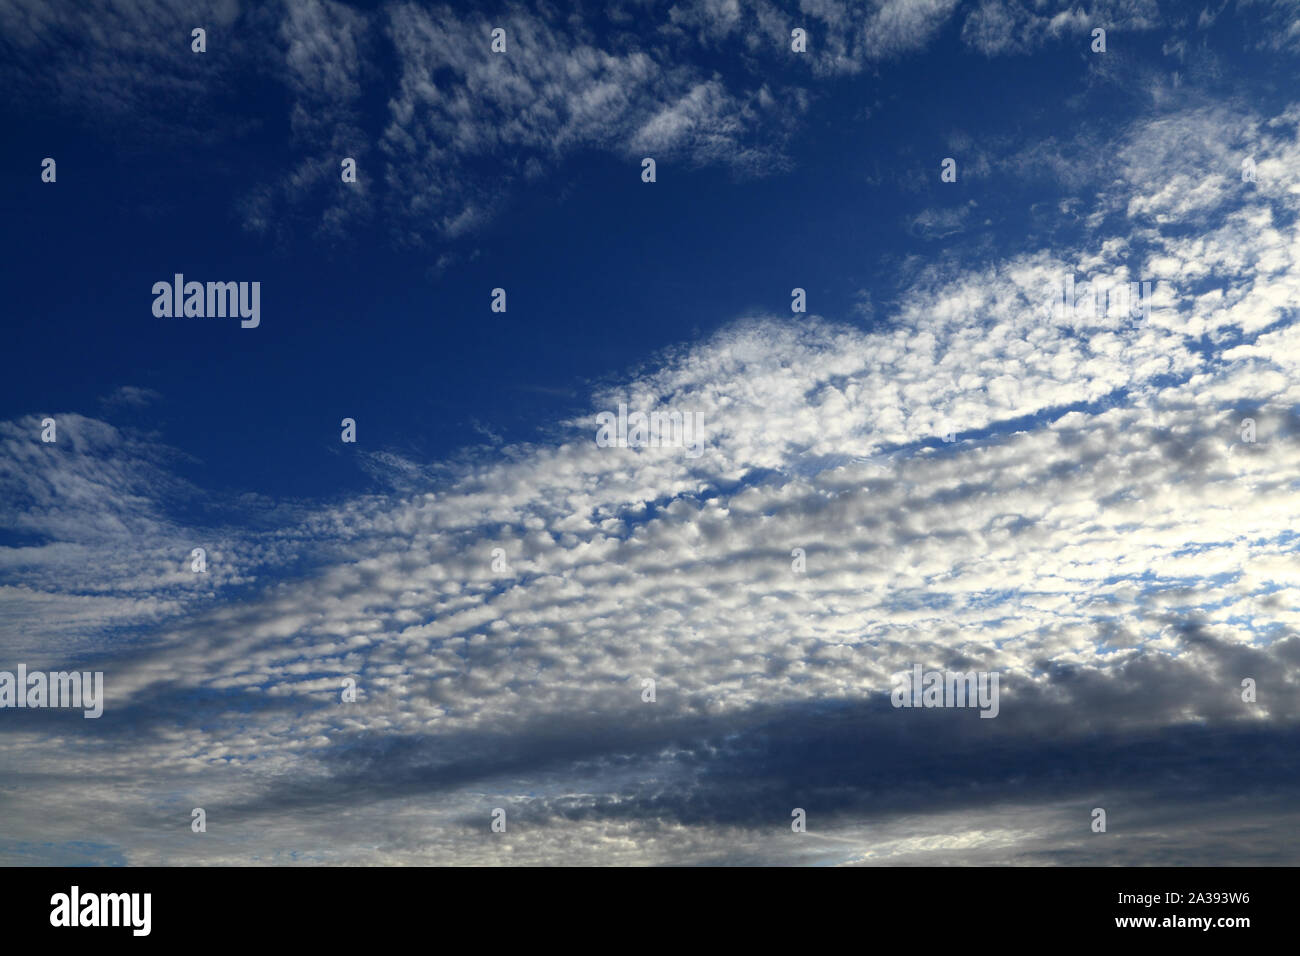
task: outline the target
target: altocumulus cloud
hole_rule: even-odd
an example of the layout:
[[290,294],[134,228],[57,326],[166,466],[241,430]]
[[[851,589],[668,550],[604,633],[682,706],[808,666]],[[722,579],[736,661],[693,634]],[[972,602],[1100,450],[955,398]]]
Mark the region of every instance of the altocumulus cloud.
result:
[[[106,673],[106,714],[73,734],[64,714],[15,712],[3,722],[5,861],[40,855],[25,821],[64,859],[94,833],[86,858],[150,862],[1297,862],[1269,827],[1295,828],[1299,655],[1295,537],[1297,446],[1298,109],[1263,118],[1191,108],[1128,128],[1113,145],[1123,174],[1082,201],[1075,242],[966,266],[928,266],[869,330],[818,319],[747,318],[593,394],[590,412],[544,443],[485,451],[446,478],[387,453],[369,463],[405,490],[332,504],[219,501],[206,527],[184,527],[167,515],[198,490],[175,476],[177,453],[101,420],[62,414],[59,455],[33,442],[34,419],[3,425],[5,649],[40,667],[72,654]],[[889,706],[891,675],[912,665],[1001,672],[1002,705],[996,721],[963,710],[899,711]],[[594,413],[618,405],[703,412],[709,437],[698,459],[673,448],[597,448]],[[1046,299],[1065,275],[1151,280],[1148,317],[1048,314]],[[199,584],[185,564],[194,541],[212,541],[212,572]],[[171,821],[206,807],[210,832],[199,842]],[[1088,812],[1110,808],[1110,840],[1091,839]],[[807,838],[789,833],[791,808],[809,810]],[[508,832],[488,832],[491,808],[507,808]],[[1246,154],[1259,164],[1255,184],[1238,176]],[[341,682],[356,679],[358,701],[340,702]],[[1242,702],[1242,679],[1257,681],[1257,702]],[[656,702],[641,701],[642,679],[656,680]],[[1258,441],[1243,442],[1242,419],[1255,421]]]

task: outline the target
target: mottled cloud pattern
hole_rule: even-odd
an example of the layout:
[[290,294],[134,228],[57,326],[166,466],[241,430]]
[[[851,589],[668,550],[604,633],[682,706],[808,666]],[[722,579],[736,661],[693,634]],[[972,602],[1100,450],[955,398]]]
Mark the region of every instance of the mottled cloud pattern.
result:
[[[15,864],[57,853],[80,862],[557,863],[1290,863],[1295,850],[1271,834],[1296,827],[1300,584],[1293,525],[1299,506],[1300,296],[1298,107],[1268,117],[1192,107],[1135,121],[1108,143],[1117,173],[1083,193],[1076,240],[972,265],[930,265],[866,328],[820,317],[750,316],[590,391],[590,410],[544,441],[474,454],[450,476],[425,479],[424,462],[374,454],[370,466],[401,489],[333,503],[209,495],[178,476],[177,454],[141,432],[63,410],[59,454],[31,441],[32,419],[0,425],[2,646],[41,667],[74,658],[107,674],[104,717],[11,711],[2,723],[3,818],[41,821],[39,836],[0,828],[0,859]],[[555,152],[600,136],[615,150],[647,142],[723,157],[728,126],[762,114],[762,92],[655,68],[651,54],[584,42],[561,76],[523,55],[506,66],[463,63],[432,26],[456,14],[396,6],[386,16],[406,66],[382,150],[455,169],[455,155]],[[891,675],[912,666],[1001,672],[999,719],[963,710],[901,711],[890,706]],[[594,415],[619,404],[703,412],[706,451],[597,447]],[[826,70],[920,42],[956,5],[888,2],[825,14],[891,25],[893,41],[851,39]],[[1148,316],[1052,314],[1047,303],[1064,277],[1152,281]],[[763,7],[710,5],[681,12],[673,28],[700,41],[763,19]],[[316,50],[289,39],[296,76],[350,87],[324,64],[353,59],[347,45]],[[1043,15],[984,3],[962,31],[978,38],[994,16],[1016,16],[1025,44]],[[452,231],[473,217],[418,180],[411,193]],[[161,822],[198,806],[223,822],[201,840]],[[550,34],[520,13],[506,23],[545,61]],[[470,95],[501,112],[492,141],[468,117]],[[173,503],[204,495],[210,523],[180,526]],[[1112,839],[1089,840],[1088,811],[1111,807]],[[187,572],[193,543],[209,542],[209,574]],[[460,95],[428,81],[433,62],[459,77]],[[791,807],[817,821],[804,839],[791,839]],[[509,832],[488,832],[491,808],[508,809]],[[147,396],[124,390],[99,415]],[[356,680],[357,702],[340,702],[343,679]],[[1258,163],[1255,183],[1239,176],[1246,155]],[[1244,678],[1257,682],[1257,702],[1242,702]],[[642,679],[656,681],[656,702],[642,701]],[[661,104],[648,119],[633,103]]]

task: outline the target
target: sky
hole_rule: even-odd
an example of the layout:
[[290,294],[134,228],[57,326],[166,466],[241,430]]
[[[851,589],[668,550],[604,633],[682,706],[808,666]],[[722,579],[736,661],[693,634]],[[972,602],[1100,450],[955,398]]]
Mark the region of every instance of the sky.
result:
[[[1300,507],[1300,235],[1300,7],[1285,0],[855,0],[459,4],[0,0],[3,338],[0,360],[0,670],[103,672],[104,710],[0,707],[0,863],[11,865],[1296,865],[1300,822],[1300,587],[1295,520]],[[970,707],[896,707],[892,691],[915,668],[999,676],[997,717]],[[257,327],[232,316],[158,315],[156,282],[258,282]],[[601,441],[599,416],[621,409],[701,422],[701,444]],[[1135,308],[1060,307],[1067,286],[1140,290]]]

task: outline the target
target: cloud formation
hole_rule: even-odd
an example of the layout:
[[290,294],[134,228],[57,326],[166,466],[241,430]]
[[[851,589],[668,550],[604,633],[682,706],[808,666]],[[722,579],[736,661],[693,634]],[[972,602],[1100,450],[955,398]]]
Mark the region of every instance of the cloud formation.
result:
[[[1297,109],[1226,125],[1225,113],[1192,108],[1136,122],[1112,142],[1113,172],[1083,207],[1076,240],[979,263],[926,265],[867,330],[813,317],[752,317],[661,355],[644,370],[593,389],[590,410],[544,442],[483,452],[441,479],[389,453],[370,463],[402,474],[401,491],[335,503],[216,500],[199,528],[170,516],[199,491],[176,476],[175,454],[144,434],[63,412],[58,445],[39,443],[39,415],[0,427],[6,652],[106,671],[105,717],[71,734],[61,713],[29,711],[4,715],[5,820],[40,820],[42,839],[70,854],[93,818],[102,854],[148,862],[928,862],[1295,862],[1254,825],[1292,826],[1297,780],[1283,761],[1266,777],[1250,770],[1295,748],[1300,670],[1295,552],[1298,388]],[[580,57],[554,97],[535,95],[545,60],[472,65],[422,31],[422,13],[399,10],[401,42],[447,60],[522,117],[487,134],[411,72],[407,105],[457,150],[490,150],[498,140],[541,149],[553,104],[599,88],[606,71],[636,76],[638,58]],[[897,711],[887,703],[892,675],[913,665],[1002,673],[1001,715],[987,722],[966,711]],[[703,413],[709,438],[699,459],[672,448],[598,448],[594,414],[620,404]],[[1048,302],[1067,274],[1082,282],[1151,282],[1147,316],[1051,312]],[[1109,806],[1122,837],[1089,842],[1088,812]],[[0,858],[19,863],[34,854],[31,833],[0,837]],[[212,541],[206,577],[186,569],[195,541]],[[195,805],[208,810],[210,833],[191,841],[187,817]],[[810,840],[790,843],[793,807],[808,809]],[[551,39],[518,20],[511,33],[545,51]],[[504,839],[487,830],[491,808],[502,806],[512,822]],[[584,115],[564,112],[559,126],[581,140]],[[1240,158],[1255,158],[1258,181],[1242,182]],[[357,681],[356,703],[339,699],[344,678]],[[1244,678],[1258,683],[1257,702],[1241,700]],[[656,680],[656,701],[642,701],[643,679]]]

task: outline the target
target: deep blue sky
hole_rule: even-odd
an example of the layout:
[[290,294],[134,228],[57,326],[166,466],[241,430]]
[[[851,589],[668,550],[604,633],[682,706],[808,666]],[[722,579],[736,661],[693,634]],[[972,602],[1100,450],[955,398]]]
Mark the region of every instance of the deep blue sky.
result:
[[[501,213],[470,235],[408,247],[397,235],[402,227],[382,213],[338,236],[316,237],[309,219],[294,209],[279,240],[247,231],[238,204],[258,184],[278,181],[303,149],[287,128],[284,90],[268,76],[250,76],[213,116],[177,96],[166,115],[187,119],[204,141],[137,131],[132,114],[104,120],[63,104],[8,103],[3,262],[9,275],[9,340],[0,397],[6,416],[84,408],[122,384],[153,388],[166,398],[147,415],[147,426],[202,461],[203,485],[271,494],[318,495],[358,490],[367,479],[335,452],[340,418],[357,418],[362,445],[440,458],[482,439],[475,422],[508,440],[528,439],[586,406],[587,382],[636,366],[666,347],[695,340],[744,313],[787,312],[791,287],[807,288],[811,312],[851,323],[864,321],[855,306],[865,289],[878,313],[887,310],[909,272],[971,249],[1015,253],[1069,226],[1030,221],[1029,206],[1051,198],[1051,174],[1032,165],[1013,171],[972,169],[968,156],[1055,138],[1069,159],[1073,136],[1139,109],[1141,93],[1109,83],[1088,83],[1087,36],[1055,38],[1033,55],[1003,59],[990,71],[988,58],[961,42],[959,20],[940,28],[925,54],[818,83],[809,112],[785,145],[789,165],[766,174],[660,159],[658,183],[642,184],[636,159],[585,149],[564,156],[541,180],[503,191]],[[261,280],[264,318],[260,329],[240,330],[230,322],[152,317],[150,287],[178,271],[195,280]],[[925,209],[952,210],[974,201],[973,229],[941,238],[918,237],[908,220]],[[1111,34],[1106,57],[1160,59],[1159,35]],[[807,80],[802,63],[777,51],[770,58],[773,77]],[[377,88],[395,68],[381,41],[373,68]],[[960,164],[957,184],[939,182],[939,160],[953,154]],[[490,289],[506,287],[510,310],[503,316],[488,311]],[[39,161],[48,154],[59,162],[57,184],[39,182]],[[381,102],[360,124],[377,138],[385,120]],[[949,144],[963,134],[971,144],[965,152]],[[378,156],[360,172],[377,178]],[[1244,55],[1237,66],[1265,67]]]

